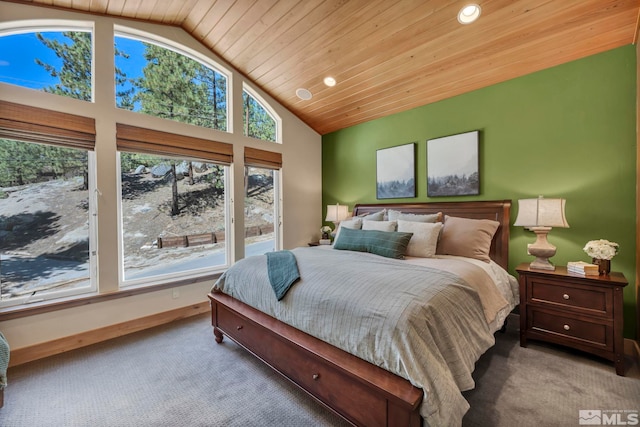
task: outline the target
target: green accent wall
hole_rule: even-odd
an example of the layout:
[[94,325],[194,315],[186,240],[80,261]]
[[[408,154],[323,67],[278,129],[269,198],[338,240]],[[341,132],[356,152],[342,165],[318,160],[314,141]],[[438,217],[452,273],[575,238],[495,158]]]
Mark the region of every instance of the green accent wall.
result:
[[[516,220],[518,199],[538,196],[566,198],[566,217],[571,228],[554,228],[549,235],[549,241],[557,246],[557,253],[551,260],[558,266],[574,260],[590,260],[582,250],[586,241],[603,238],[619,243],[620,251],[612,261],[612,270],[623,272],[629,282],[624,292],[625,337],[635,338],[635,322],[636,147],[636,55],[634,46],[629,45],[438,102],[327,134],[322,137],[323,206],[336,203],[347,204],[351,211],[355,203],[491,200],[512,199],[511,224]],[[479,129],[480,195],[427,198],[427,140]],[[416,172],[417,198],[376,200],[376,150],[404,144],[416,141]],[[526,253],[526,244],[535,241],[535,233],[511,225],[510,272],[521,262],[530,262],[533,258]]]

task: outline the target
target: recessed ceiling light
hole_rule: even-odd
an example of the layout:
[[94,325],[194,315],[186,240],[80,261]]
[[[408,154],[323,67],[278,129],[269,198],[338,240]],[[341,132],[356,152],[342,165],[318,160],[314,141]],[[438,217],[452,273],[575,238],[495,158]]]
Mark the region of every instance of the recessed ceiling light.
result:
[[302,100],[308,100],[312,98],[312,94],[309,90],[302,88],[298,88],[296,91],[296,95]]
[[462,24],[469,24],[477,20],[481,13],[481,7],[477,4],[468,4],[462,8],[459,12],[457,17],[458,21]]
[[336,85],[336,81],[335,78],[329,76],[324,78],[324,84],[327,86],[332,87]]

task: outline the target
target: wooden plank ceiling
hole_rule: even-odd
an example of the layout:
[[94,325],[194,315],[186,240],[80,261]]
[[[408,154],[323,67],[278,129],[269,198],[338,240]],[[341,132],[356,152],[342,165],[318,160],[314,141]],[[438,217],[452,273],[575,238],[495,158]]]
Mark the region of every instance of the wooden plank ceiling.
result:
[[[374,119],[444,99],[530,73],[635,42],[640,0],[256,0],[35,0],[19,2],[137,19],[180,26],[289,109],[319,133],[324,134]],[[456,18],[458,10],[470,2],[481,4],[482,13],[478,21],[469,25],[460,25]],[[297,88],[306,88],[314,95],[305,102],[296,97]],[[332,76],[338,81],[335,87],[323,85],[324,76]]]

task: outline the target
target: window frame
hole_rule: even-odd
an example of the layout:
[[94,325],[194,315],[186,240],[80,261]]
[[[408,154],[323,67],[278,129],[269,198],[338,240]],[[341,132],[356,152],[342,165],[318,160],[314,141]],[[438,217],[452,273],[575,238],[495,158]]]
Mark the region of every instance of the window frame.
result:
[[[151,286],[174,281],[178,279],[189,279],[198,278],[222,271],[228,268],[232,262],[233,245],[231,228],[232,222],[231,186],[230,186],[233,161],[233,146],[229,144],[182,135],[117,123],[116,152],[117,179],[118,243],[118,284],[120,289],[127,289],[140,286]],[[155,156],[170,157],[182,160],[187,159],[216,164],[224,167],[225,259],[225,263],[221,265],[166,274],[149,276],[138,279],[126,279],[124,261],[124,219],[122,201],[122,186],[121,151],[150,154]],[[172,145],[163,144],[166,141],[174,141]]]
[[[44,302],[74,296],[90,296],[98,294],[98,274],[97,231],[98,227],[97,220],[97,213],[98,197],[99,191],[96,185],[96,176],[97,168],[96,155],[94,150],[86,150],[87,154],[88,188],[89,209],[88,210],[89,232],[88,230],[89,246],[88,252],[89,260],[89,286],[54,291],[48,290],[38,291],[32,294],[0,301],[0,309],[20,306],[27,307],[31,304]],[[16,139],[18,141],[33,144],[47,145],[47,144],[31,141],[24,141]],[[66,147],[81,150],[83,148]]]
[[[282,223],[282,195],[281,180],[280,176],[282,171],[283,164],[282,153],[244,146],[244,157],[245,175],[248,175],[247,171],[249,167],[272,170],[274,173],[273,180],[274,198],[274,232],[275,240],[274,247],[276,251],[282,249],[282,235],[281,231]],[[246,247],[246,237],[245,239],[245,249]]]
[[[230,176],[230,165],[217,164],[225,168],[224,180],[225,192],[224,190],[225,217],[224,221],[225,227],[225,263],[220,265],[203,268],[180,271],[174,273],[153,275],[135,279],[125,279],[124,250],[124,229],[122,199],[121,159],[120,158],[121,152],[117,150],[117,183],[118,199],[117,203],[118,215],[118,286],[120,290],[126,290],[141,287],[151,287],[158,285],[175,282],[179,280],[188,280],[202,278],[213,274],[222,272],[230,267],[233,245],[229,239],[230,231],[230,227],[232,223],[230,214],[231,198],[229,188]],[[198,161],[212,163],[212,162],[200,159],[191,159]],[[182,161],[186,158],[178,158]]]
[[[233,133],[233,73],[215,61],[207,57],[188,47],[171,40],[157,35],[133,28],[115,24],[113,27],[113,40],[115,45],[115,38],[120,37],[151,44],[167,49],[191,59],[217,72],[226,78],[226,130],[207,128],[216,131],[228,133]],[[114,81],[114,103],[117,89]],[[116,110],[121,110],[116,106]],[[132,113],[143,114],[137,112]]]
[[[276,129],[275,130],[276,141],[264,140],[246,135],[244,135],[244,125],[242,134],[246,137],[255,140],[267,142],[272,143],[282,144],[282,120],[280,117],[266,100],[261,96],[249,85],[245,82],[243,82],[243,94],[245,92],[255,100],[271,117],[274,120]],[[244,117],[244,101],[243,104],[243,112],[242,116]]]
[[[28,20],[10,21],[3,23],[0,22],[0,37],[41,32],[66,32],[70,31],[81,32],[89,32],[91,35],[91,98],[89,101],[66,97],[63,98],[73,99],[77,101],[95,103],[95,71],[96,56],[95,51],[95,21],[52,19],[39,19],[35,20]],[[9,83],[0,82],[0,84],[6,84],[38,92],[47,93],[41,90],[19,85],[13,85]],[[50,95],[58,96],[63,96],[50,93]]]
[[[274,250],[282,250],[282,245],[281,231],[282,223],[282,213],[281,209],[282,205],[280,181],[281,168],[276,168],[269,166],[260,166],[245,163],[245,173],[248,177],[248,168],[267,169],[273,171],[273,207],[274,223],[273,221],[274,229]],[[245,257],[247,248],[246,237],[244,237],[243,242],[245,250]],[[245,207],[245,213],[246,211],[246,205]],[[246,212],[245,214],[245,220],[246,218]],[[245,198],[246,200],[246,193]]]
[[[226,266],[217,266],[195,275],[176,273],[180,277],[160,280],[155,276],[146,283],[124,285],[119,272],[98,270],[100,249],[102,248],[102,260],[109,270],[114,270],[120,264],[122,247],[120,240],[122,231],[121,218],[122,175],[119,151],[112,144],[111,126],[122,120],[135,124],[139,119],[109,103],[109,96],[99,96],[99,106],[82,108],[73,98],[58,100],[42,90],[0,82],[0,88],[12,86],[0,100],[16,100],[24,106],[45,105],[49,112],[71,111],[95,121],[104,110],[108,110],[108,120],[101,121],[98,147],[88,152],[90,234],[89,238],[91,293],[86,286],[77,294],[66,296],[55,294],[43,301],[37,295],[28,304],[0,305],[0,316],[7,313],[14,317],[26,316],[134,295],[138,295],[215,279],[243,253],[237,245],[243,244],[244,235],[238,235],[243,231],[236,228],[234,217],[243,211],[236,212],[235,199],[241,195],[238,191],[238,162],[225,165],[224,183],[225,205],[224,209]],[[195,60],[226,78],[226,130],[208,128],[190,129],[183,123],[176,125],[158,122],[156,118],[139,120],[160,133],[165,129],[189,136],[197,136],[228,142],[232,141],[236,152],[250,140],[243,139],[242,125],[236,129],[238,121],[242,123],[242,116],[238,116],[238,102],[242,103],[241,81],[243,89],[274,119],[276,127],[276,141],[266,141],[282,144],[282,120],[269,103],[238,74],[217,62],[222,60],[206,49],[188,41],[179,33],[154,31],[152,26],[139,25],[139,29],[119,24],[123,20],[111,19],[104,21],[90,20],[84,19],[37,19],[0,22],[0,36],[25,33],[67,31],[90,32],[92,45],[91,68],[91,103],[96,103],[96,92],[105,94],[108,88],[96,88],[96,81],[103,83],[112,80],[115,101],[114,70],[96,70],[96,57],[104,64],[115,55],[112,48],[109,52],[108,40],[97,38],[96,32],[111,35],[111,49],[115,37],[128,37],[163,47]],[[282,169],[274,169],[274,215],[275,249],[281,249],[283,240]],[[98,184],[102,184],[106,200],[112,206],[105,206]],[[113,231],[119,234],[112,245],[110,235]],[[106,232],[107,236],[98,243],[99,235]],[[215,131],[223,132],[225,136],[216,138]],[[100,212],[106,221],[98,221]],[[30,94],[25,91],[35,91],[40,94]],[[218,163],[208,160],[196,159],[210,163]],[[114,192],[117,203],[112,203]],[[166,34],[168,38],[157,35]]]

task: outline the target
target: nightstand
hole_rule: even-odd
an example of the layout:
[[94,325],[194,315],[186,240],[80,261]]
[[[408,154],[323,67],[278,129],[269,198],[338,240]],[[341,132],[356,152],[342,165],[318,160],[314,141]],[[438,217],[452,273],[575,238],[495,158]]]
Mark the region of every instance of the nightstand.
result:
[[519,275],[520,299],[520,345],[525,348],[529,339],[545,341],[566,346],[597,355],[614,362],[617,375],[624,375],[623,322],[623,289],[628,283],[622,273],[613,272],[608,275],[594,276],[584,276],[567,272],[566,267],[556,267],[555,271],[530,269],[528,263],[522,263],[516,269]]

